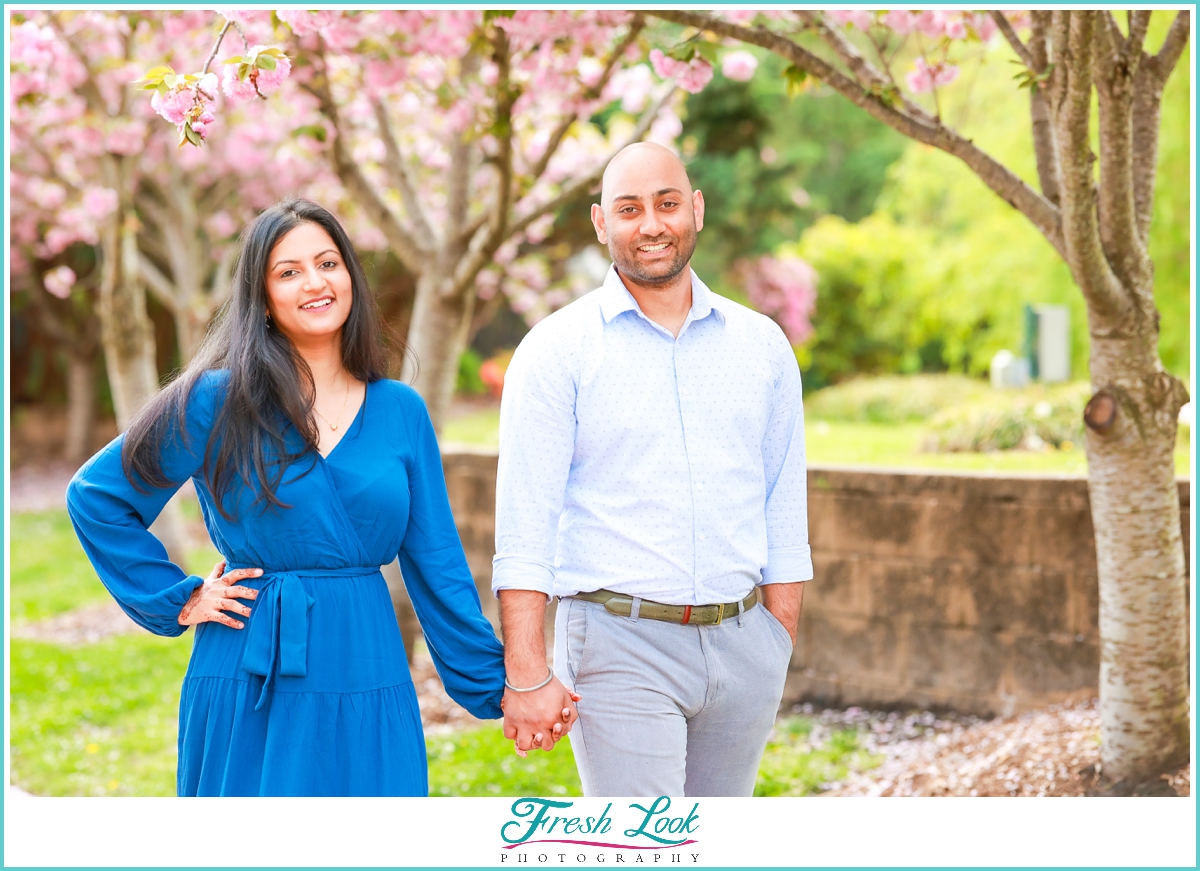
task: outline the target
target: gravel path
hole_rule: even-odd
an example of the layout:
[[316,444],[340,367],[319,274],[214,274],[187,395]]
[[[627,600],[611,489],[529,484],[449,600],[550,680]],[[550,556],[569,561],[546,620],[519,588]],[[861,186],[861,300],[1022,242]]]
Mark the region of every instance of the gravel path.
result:
[[[884,758],[878,767],[851,775],[845,782],[833,785],[824,795],[839,796],[1083,796],[1096,786],[1100,773],[1100,722],[1096,699],[1077,704],[1056,706],[1008,718],[991,719],[920,712],[906,714],[866,711],[856,708],[816,713],[809,705],[795,710],[816,717],[818,724],[809,741],[817,745],[836,729],[855,728],[864,734],[864,748]],[[1143,794],[1190,795],[1190,768],[1185,766],[1165,777],[1159,786]]]

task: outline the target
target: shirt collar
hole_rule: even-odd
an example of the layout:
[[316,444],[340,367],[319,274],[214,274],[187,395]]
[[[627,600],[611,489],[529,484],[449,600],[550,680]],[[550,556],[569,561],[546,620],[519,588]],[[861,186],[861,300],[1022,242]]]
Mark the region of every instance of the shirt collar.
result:
[[[627,311],[640,312],[640,308],[618,275],[615,265],[610,265],[601,289],[601,311],[606,323],[610,323],[619,315]],[[723,298],[712,292],[698,277],[695,272],[691,270],[692,288],[692,305],[689,320],[697,321],[707,317],[715,311],[719,323],[725,324],[725,314],[721,307]]]

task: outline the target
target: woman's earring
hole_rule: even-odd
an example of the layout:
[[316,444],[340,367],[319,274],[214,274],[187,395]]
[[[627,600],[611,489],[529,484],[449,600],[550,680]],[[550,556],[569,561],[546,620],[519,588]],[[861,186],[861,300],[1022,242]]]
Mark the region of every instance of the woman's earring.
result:
[[264,312],[264,321],[267,328],[270,328],[272,320],[269,310]]

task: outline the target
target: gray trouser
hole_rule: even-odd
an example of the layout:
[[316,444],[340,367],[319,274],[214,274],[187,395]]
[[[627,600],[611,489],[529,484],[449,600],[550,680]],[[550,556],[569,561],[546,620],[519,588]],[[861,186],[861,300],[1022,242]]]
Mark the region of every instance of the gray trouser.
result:
[[691,626],[612,615],[600,604],[564,597],[557,609],[554,661],[557,677],[583,697],[578,704],[579,720],[569,735],[586,796],[752,796],[758,767],[781,700],[792,644],[786,629],[761,604],[716,626]]

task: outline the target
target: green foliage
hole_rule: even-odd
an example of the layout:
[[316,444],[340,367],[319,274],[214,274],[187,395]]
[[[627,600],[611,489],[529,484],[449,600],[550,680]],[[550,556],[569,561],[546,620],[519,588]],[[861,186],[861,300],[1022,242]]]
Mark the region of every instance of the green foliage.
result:
[[[976,374],[985,373],[991,358],[999,349],[1020,350],[1023,338],[1023,305],[1064,304],[1070,312],[1072,373],[1086,378],[1089,348],[1086,305],[1064,262],[1028,220],[993,193],[960,161],[932,148],[912,142],[890,169],[873,214],[855,225],[826,216],[805,231],[797,246],[783,246],[810,261],[820,276],[814,337],[798,352],[808,387],[819,387],[856,374],[948,370]],[[1163,102],[1155,209],[1149,248],[1156,267],[1155,300],[1163,314],[1159,349],[1167,369],[1186,379],[1190,370],[1190,195],[1190,98],[1186,53],[1167,87]],[[957,83],[939,92],[942,117],[1037,189],[1027,92],[1013,85],[1010,48],[996,39],[981,60],[965,63]],[[1156,14],[1150,42],[1158,41],[1174,13]]]
[[980,452],[1025,448],[1039,450],[1046,445],[1069,450],[1083,446],[1085,437],[1082,412],[1092,392],[1087,381],[1068,384],[1045,386],[1037,385],[1018,391],[998,390],[984,401],[942,410],[928,421],[928,433],[924,444],[925,450],[941,452],[969,451]]
[[460,355],[455,392],[461,395],[483,395],[489,392],[487,386],[480,377],[480,368],[483,361],[477,352],[469,348]]
[[819,216],[832,213],[854,221],[869,213],[886,177],[887,167],[905,151],[904,138],[839,97],[809,89],[797,93],[798,77],[786,73],[787,63],[775,55],[744,45],[759,58],[760,66],[752,81],[743,83],[726,79],[718,69],[707,89],[688,98],[682,145],[693,187],[702,191],[706,201],[705,227],[701,232],[692,264],[700,276],[717,292],[745,301],[731,267],[738,258],[752,258],[798,238],[801,231]]
[[995,393],[986,382],[960,375],[914,375],[854,379],[809,395],[805,400],[806,417],[813,420],[840,420],[891,424],[923,421],[942,410],[981,400]]
[[835,731],[821,747],[809,745],[814,723],[805,717],[791,717],[778,721],[767,744],[754,792],[754,796],[803,796],[820,793],[826,784],[845,779],[850,773],[875,767],[882,760],[863,750],[859,733],[854,728]]
[[582,791],[569,739],[558,744],[552,752],[532,751],[525,760],[515,755],[512,740],[505,739],[498,723],[475,729],[429,735],[426,740],[429,765],[430,796],[581,796]]

